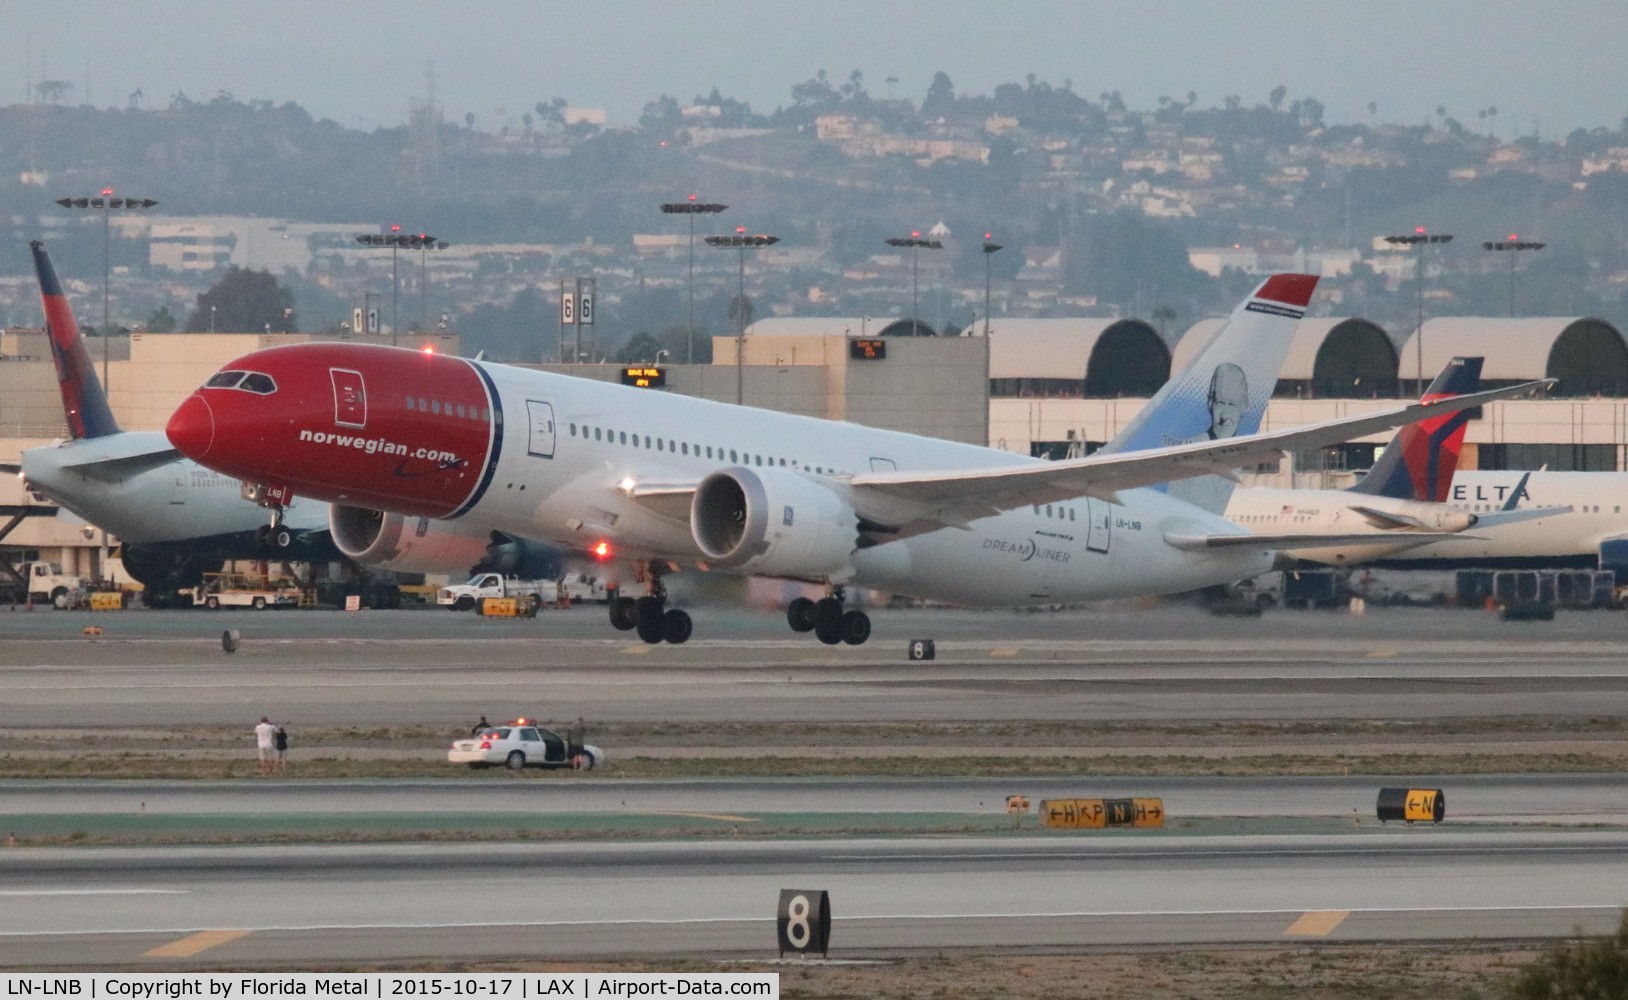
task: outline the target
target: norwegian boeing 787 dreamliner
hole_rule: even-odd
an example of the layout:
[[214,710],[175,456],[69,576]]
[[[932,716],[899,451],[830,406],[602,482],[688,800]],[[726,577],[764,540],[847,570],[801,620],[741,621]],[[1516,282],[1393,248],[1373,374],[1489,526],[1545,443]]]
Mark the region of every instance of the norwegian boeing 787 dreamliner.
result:
[[824,583],[826,599],[792,601],[787,620],[827,643],[863,643],[871,629],[864,612],[844,609],[845,587],[860,586],[968,605],[1017,606],[1183,591],[1257,575],[1272,566],[1276,550],[1307,541],[1302,535],[1258,535],[1223,517],[1234,468],[1525,391],[1521,386],[1286,431],[1255,435],[1293,332],[1316,286],[1315,276],[1277,275],[1266,279],[1185,369],[1172,378],[1113,443],[1085,459],[1045,462],[981,447],[440,355],[351,344],[306,344],[258,350],[226,365],[181,405],[166,428],[176,448],[199,463],[251,483],[272,509],[297,495],[330,501],[337,517],[351,507],[460,520],[629,561],[650,587],[645,596],[612,604],[612,622],[650,642],[683,642],[693,627],[686,611],[666,607],[662,576],[690,568]]

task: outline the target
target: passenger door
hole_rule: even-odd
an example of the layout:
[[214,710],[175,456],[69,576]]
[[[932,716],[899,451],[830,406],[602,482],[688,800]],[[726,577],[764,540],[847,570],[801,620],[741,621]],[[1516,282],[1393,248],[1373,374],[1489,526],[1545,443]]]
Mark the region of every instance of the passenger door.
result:
[[331,367],[330,374],[334,396],[335,410],[334,423],[339,426],[358,428],[366,427],[367,411],[365,384],[361,372]]
[[556,434],[554,415],[551,403],[535,400],[526,400],[529,418],[528,454],[538,457],[551,459],[554,455]]
[[1088,523],[1087,527],[1086,546],[1089,552],[1107,553],[1110,548],[1111,537],[1112,505],[1101,500],[1086,498]]

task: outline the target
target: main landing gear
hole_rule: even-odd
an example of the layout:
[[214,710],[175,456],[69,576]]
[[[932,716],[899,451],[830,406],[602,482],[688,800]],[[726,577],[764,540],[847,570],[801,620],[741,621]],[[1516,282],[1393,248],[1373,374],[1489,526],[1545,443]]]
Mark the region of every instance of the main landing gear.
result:
[[792,600],[787,607],[787,617],[790,627],[797,632],[813,631],[821,642],[831,646],[840,643],[859,645],[867,641],[871,633],[871,624],[867,614],[857,610],[844,611],[845,589],[839,586],[830,588],[830,595],[816,602],[803,596]]
[[652,563],[643,568],[643,575],[647,577],[649,592],[647,596],[636,598],[620,596],[610,601],[609,614],[612,625],[620,631],[634,630],[643,641],[650,644],[658,644],[664,641],[675,645],[684,643],[692,635],[693,623],[686,611],[665,608],[667,596],[660,572]]

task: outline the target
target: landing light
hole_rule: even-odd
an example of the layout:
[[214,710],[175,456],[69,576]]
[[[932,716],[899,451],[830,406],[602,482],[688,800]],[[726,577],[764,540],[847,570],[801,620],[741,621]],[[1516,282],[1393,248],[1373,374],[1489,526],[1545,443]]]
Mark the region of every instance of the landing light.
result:
[[427,345],[421,349],[423,354],[432,355],[435,353],[435,349],[434,345]]
[[620,490],[626,494],[631,494],[636,485],[636,481],[631,477],[624,477],[617,485]]
[[607,559],[611,553],[611,549],[607,541],[600,541],[591,550],[596,558],[602,560]]

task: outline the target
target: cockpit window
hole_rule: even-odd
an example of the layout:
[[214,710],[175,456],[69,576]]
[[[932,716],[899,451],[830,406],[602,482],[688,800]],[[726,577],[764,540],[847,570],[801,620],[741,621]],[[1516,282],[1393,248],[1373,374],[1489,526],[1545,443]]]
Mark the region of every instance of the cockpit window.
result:
[[262,373],[239,371],[221,371],[212,376],[205,384],[205,388],[236,389],[267,396],[277,391],[277,386],[274,380],[268,375]]
[[239,388],[246,391],[263,395],[273,394],[277,388],[275,381],[268,375],[261,373],[248,373],[244,378]]

